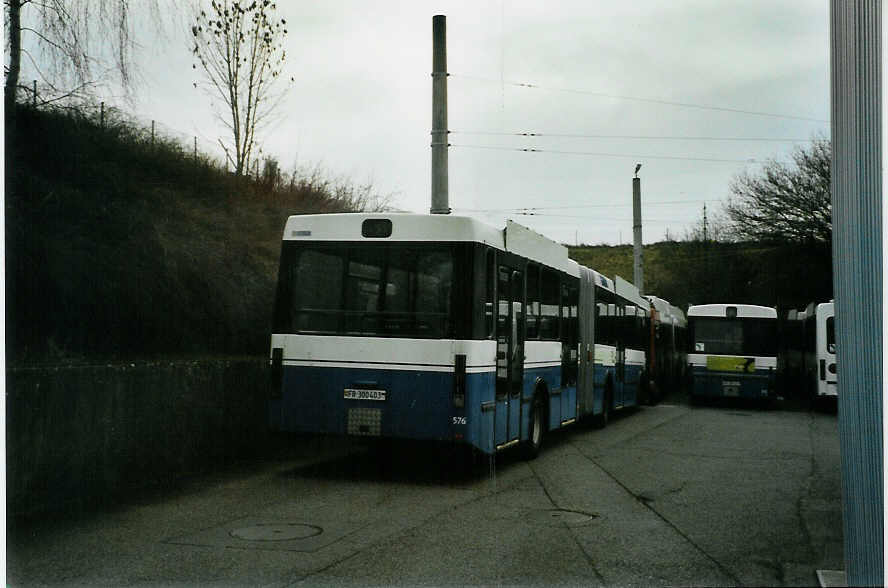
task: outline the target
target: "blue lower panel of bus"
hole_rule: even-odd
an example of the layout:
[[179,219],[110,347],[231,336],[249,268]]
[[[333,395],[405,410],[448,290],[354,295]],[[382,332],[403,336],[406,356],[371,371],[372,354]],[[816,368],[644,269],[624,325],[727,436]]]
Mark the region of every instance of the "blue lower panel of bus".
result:
[[561,366],[548,367],[525,370],[523,387],[524,405],[522,412],[522,432],[530,431],[530,403],[538,386],[542,383],[549,394],[548,417],[547,427],[550,431],[558,428],[564,423],[577,418],[577,391],[576,386],[561,386]]
[[753,399],[768,398],[774,393],[774,372],[767,370],[757,370],[753,373],[746,373],[715,371],[700,367],[693,367],[692,372],[692,395],[700,397],[739,397]]
[[496,447],[515,439],[526,439],[530,426],[531,401],[537,385],[542,381],[549,392],[549,430],[558,428],[565,422],[576,418],[576,387],[559,388],[561,370],[557,367],[526,370],[521,395],[504,399],[495,399],[495,372],[467,374],[465,407],[455,407],[453,401],[453,373],[430,371],[284,366],[281,397],[272,399],[269,406],[269,419],[272,429],[283,431],[458,442],[469,444],[486,453],[494,453]]
[[618,378],[618,369],[614,366],[607,366],[600,364],[595,364],[593,373],[594,389],[594,397],[593,414],[601,414],[608,384],[610,386],[612,395],[610,408],[632,407],[638,404],[639,389],[644,367],[635,365],[626,365],[623,369],[623,379]]
[[[466,416],[463,411],[455,411],[452,405],[453,374],[449,372],[308,367],[284,367],[281,398],[271,405],[271,421],[279,423],[280,430],[292,432],[307,432],[377,436],[433,440],[451,440],[455,435],[453,416]],[[492,374],[467,374],[467,389],[492,388]],[[346,390],[385,392],[384,400],[346,398]]]

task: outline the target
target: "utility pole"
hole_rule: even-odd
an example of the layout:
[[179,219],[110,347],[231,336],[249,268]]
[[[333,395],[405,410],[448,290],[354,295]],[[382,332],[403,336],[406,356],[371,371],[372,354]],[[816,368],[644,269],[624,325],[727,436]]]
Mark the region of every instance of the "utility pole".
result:
[[641,211],[641,198],[640,179],[637,175],[640,169],[642,164],[638,163],[635,168],[635,176],[632,181],[633,193],[633,232],[634,244],[633,248],[634,258],[634,282],[640,293],[644,292],[643,277],[643,251],[642,234]]
[[436,14],[433,18],[433,63],[432,80],[433,84],[431,146],[432,159],[431,166],[431,214],[448,214],[452,211],[449,206],[448,185],[448,141],[447,102],[446,29],[446,16]]
[[[703,212],[703,237],[704,259],[704,276],[708,277],[710,274],[710,267],[709,259],[710,255],[708,241],[708,229],[706,204],[704,201]],[[704,302],[709,303],[711,300],[711,280],[707,279],[704,279],[704,289],[705,297]]]
[[708,240],[707,225],[707,213],[706,204],[704,201],[703,212],[703,238],[704,244]]

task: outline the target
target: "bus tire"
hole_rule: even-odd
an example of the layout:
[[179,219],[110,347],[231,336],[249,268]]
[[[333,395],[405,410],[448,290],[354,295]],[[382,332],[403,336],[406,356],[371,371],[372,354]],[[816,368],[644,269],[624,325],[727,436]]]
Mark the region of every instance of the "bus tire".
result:
[[661,399],[659,387],[657,385],[656,381],[652,379],[647,379],[647,401],[648,405],[653,406],[659,403]]
[[608,381],[603,402],[602,411],[600,414],[593,416],[593,426],[598,429],[604,429],[607,425],[609,421],[609,417],[612,394],[610,381]]
[[539,390],[534,394],[531,406],[529,439],[523,443],[523,455],[525,459],[530,460],[538,456],[542,442],[545,430],[545,396],[543,392]]

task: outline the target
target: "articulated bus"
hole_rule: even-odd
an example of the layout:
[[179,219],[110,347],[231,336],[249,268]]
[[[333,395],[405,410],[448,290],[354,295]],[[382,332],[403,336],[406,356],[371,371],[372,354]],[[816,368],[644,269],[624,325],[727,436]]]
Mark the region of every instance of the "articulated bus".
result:
[[589,417],[603,427],[612,411],[637,404],[645,379],[645,348],[650,306],[634,286],[620,279],[613,281],[569,259],[566,248],[510,220],[504,229],[495,229],[470,218],[449,215],[347,214],[291,216],[285,223],[270,358],[274,383],[269,410],[270,425],[276,430],[384,438],[442,441],[466,445],[487,455],[520,444],[530,458],[537,453],[544,433]]
[[789,311],[786,323],[782,364],[785,368],[784,380],[787,386],[813,399],[837,397],[837,373],[835,349],[835,331],[834,302],[816,303],[812,302],[802,311]]
[[778,338],[776,308],[743,304],[708,304],[692,306],[688,309],[689,346],[687,360],[691,380],[689,389],[692,399],[704,397],[738,397],[767,400],[776,394],[775,384]]

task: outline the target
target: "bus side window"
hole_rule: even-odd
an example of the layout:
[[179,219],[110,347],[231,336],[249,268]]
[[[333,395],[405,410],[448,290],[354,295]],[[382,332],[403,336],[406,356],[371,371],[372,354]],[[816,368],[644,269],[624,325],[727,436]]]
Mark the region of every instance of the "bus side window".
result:
[[572,285],[569,290],[570,320],[569,318],[570,336],[569,341],[575,350],[579,342],[579,318],[578,314],[579,302],[579,290],[578,286]]
[[578,343],[578,312],[579,292],[576,286],[565,283],[562,287],[562,325],[561,330],[562,352],[562,386],[575,386],[577,381]]
[[578,288],[563,282],[561,289],[561,341],[575,346],[578,342]]
[[496,275],[495,258],[495,254],[493,250],[488,250],[486,254],[486,270],[485,274],[486,280],[486,293],[484,305],[484,311],[486,334],[487,339],[494,339],[494,329],[496,324],[494,312]]
[[569,341],[569,327],[568,323],[570,308],[568,292],[569,288],[567,283],[562,283],[560,290],[560,300],[561,320],[560,337],[561,341],[565,343]]
[[539,336],[540,294],[540,267],[534,264],[528,264],[527,273],[527,313],[526,320],[527,326],[526,339],[537,339]]
[[834,317],[835,316],[826,318],[826,335],[827,349],[828,353],[834,354],[836,350],[835,337],[835,322]]
[[598,302],[596,310],[597,314],[596,318],[595,337],[595,342],[599,344],[612,345],[614,344],[615,321],[613,305],[605,302]]
[[560,318],[559,307],[559,276],[555,271],[548,269],[543,269],[542,273],[541,294],[541,313],[539,330],[541,339],[546,340],[555,341],[559,340],[559,322]]

